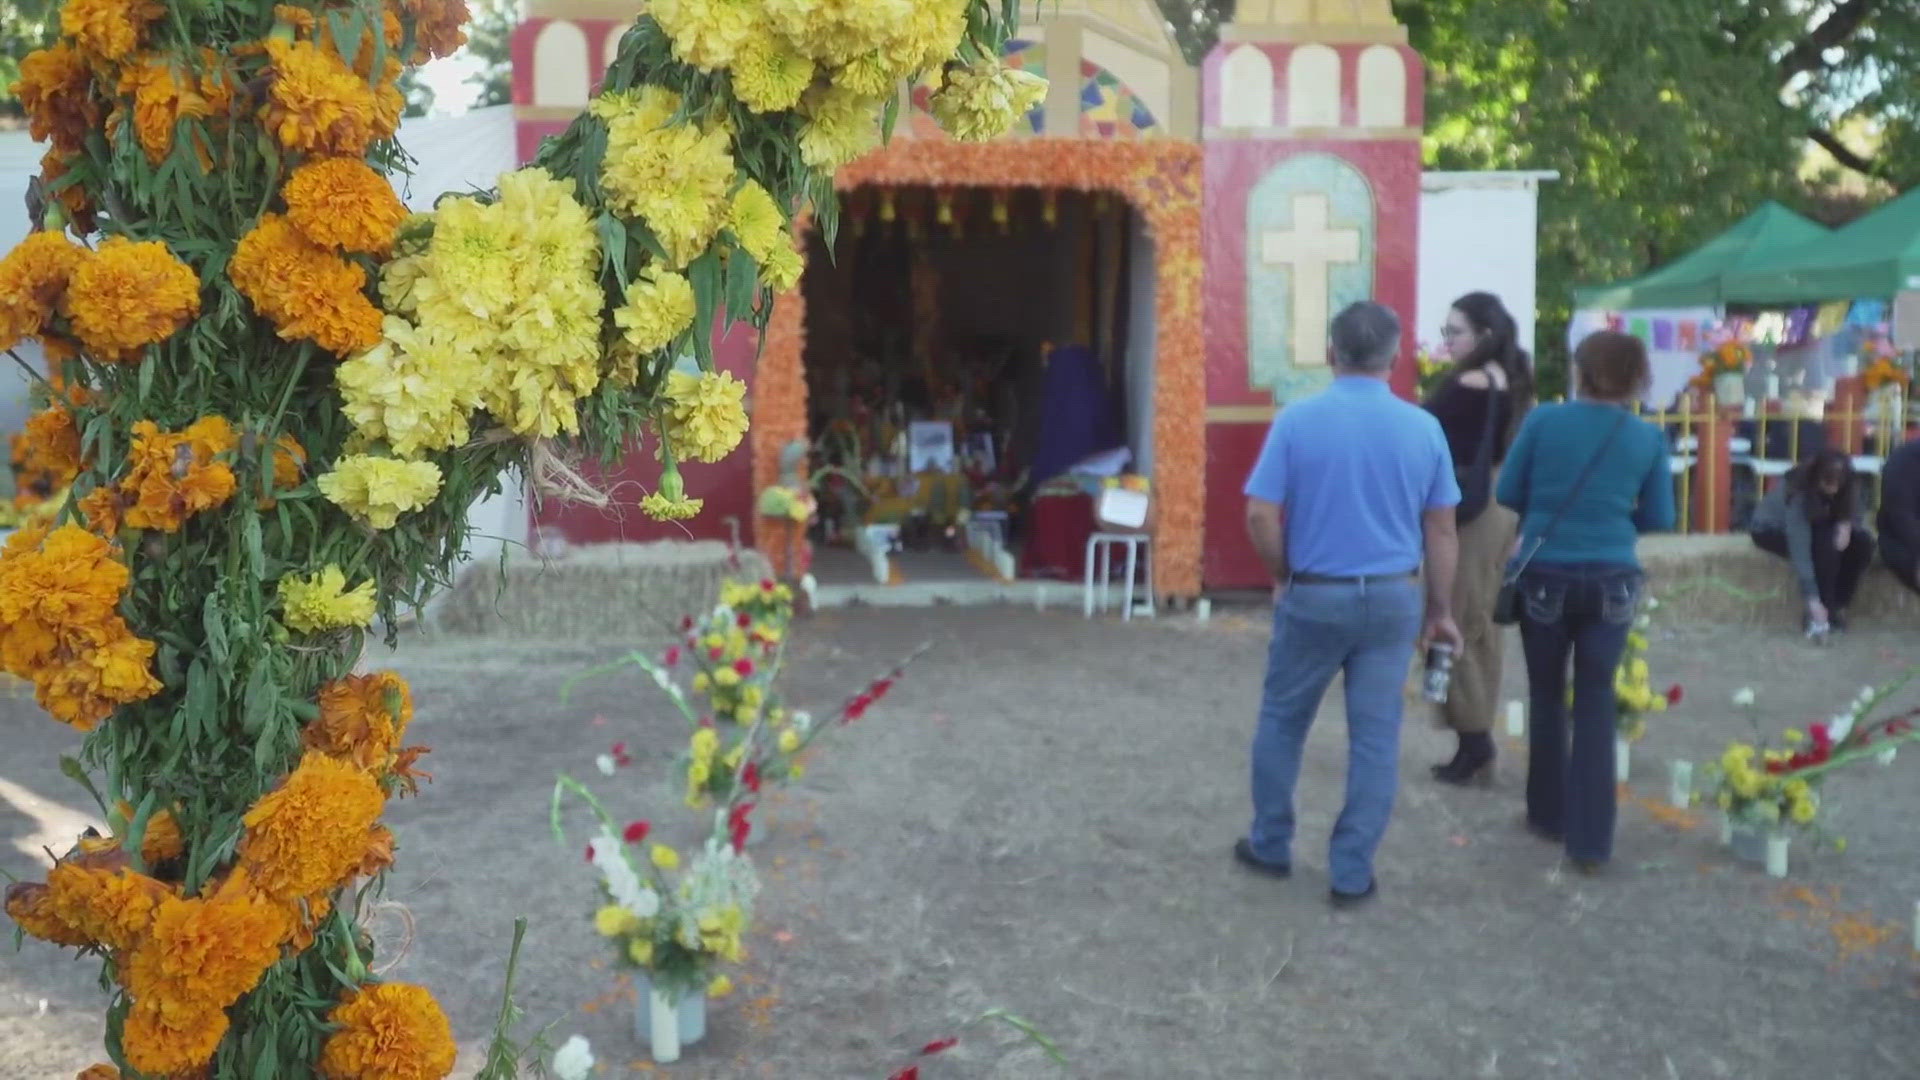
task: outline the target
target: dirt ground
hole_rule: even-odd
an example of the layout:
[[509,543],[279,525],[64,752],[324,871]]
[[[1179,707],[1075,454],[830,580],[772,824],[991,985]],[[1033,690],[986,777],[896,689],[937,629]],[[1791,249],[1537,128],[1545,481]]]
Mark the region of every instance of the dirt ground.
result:
[[[1792,879],[1775,883],[1721,851],[1711,822],[1658,808],[1668,757],[1704,760],[1747,725],[1725,704],[1739,686],[1756,687],[1773,727],[1820,718],[1912,656],[1911,637],[1883,632],[1815,652],[1783,633],[1662,632],[1655,678],[1683,682],[1690,696],[1644,743],[1612,873],[1595,881],[1561,873],[1559,854],[1519,829],[1520,747],[1506,742],[1494,791],[1441,790],[1425,774],[1448,741],[1422,718],[1408,722],[1401,803],[1380,860],[1381,901],[1337,915],[1325,904],[1324,840],[1340,800],[1345,750],[1337,702],[1330,702],[1310,744],[1294,881],[1276,882],[1241,873],[1228,854],[1248,815],[1245,762],[1265,646],[1264,614],[1252,609],[1123,625],[1031,611],[937,609],[824,613],[799,635],[792,695],[826,706],[924,639],[937,644],[884,705],[826,749],[809,775],[768,813],[753,851],[767,881],[739,992],[713,1007],[709,1038],[676,1067],[653,1069],[632,1034],[632,993],[591,933],[592,882],[575,842],[556,846],[546,828],[553,776],[567,769],[609,792],[590,759],[618,738],[654,751],[655,777],[682,737],[667,706],[631,676],[593,683],[563,707],[559,684],[616,649],[538,649],[455,641],[410,644],[393,662],[413,683],[435,783],[390,813],[403,848],[389,894],[411,918],[411,942],[393,975],[428,983],[448,1006],[470,1075],[495,1011],[512,918],[532,918],[519,998],[534,1022],[589,1036],[608,1076],[881,1080],[924,1043],[997,1006],[1026,1017],[1059,1043],[1070,1064],[1057,1067],[1006,1028],[977,1027],[924,1075],[960,1078],[1517,1078],[1896,1077],[1920,1075],[1920,993],[1909,925],[1920,886],[1911,824],[1920,813],[1920,753],[1828,786],[1830,825],[1851,842],[1845,855],[1796,846]],[[93,967],[32,941],[18,955],[0,946],[0,1078],[64,1078],[97,1059],[102,1002]],[[86,802],[56,767],[76,741],[21,699],[0,706],[0,867],[30,876],[37,843],[62,844]],[[688,817],[668,782],[619,792],[616,812],[670,821]],[[406,921],[396,909],[382,919],[381,937],[399,944]]]

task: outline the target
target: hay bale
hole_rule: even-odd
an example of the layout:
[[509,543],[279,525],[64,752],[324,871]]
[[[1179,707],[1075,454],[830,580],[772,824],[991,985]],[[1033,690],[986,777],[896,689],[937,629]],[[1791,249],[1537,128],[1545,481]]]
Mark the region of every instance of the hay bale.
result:
[[[1648,573],[1650,588],[1661,603],[1662,619],[1742,626],[1796,625],[1803,611],[1796,584],[1786,562],[1757,549],[1746,535],[1666,536],[1648,538],[1640,544],[1640,558]],[[1909,628],[1920,626],[1920,599],[1895,580],[1877,561],[1864,581],[1851,617],[1859,628]]]
[[520,549],[509,549],[504,560],[470,565],[436,611],[435,627],[443,633],[545,640],[578,640],[639,646],[663,644],[675,639],[682,616],[709,610],[717,601],[722,584],[729,579],[757,580],[771,573],[767,561],[758,551],[740,551],[737,566],[727,545],[717,542],[664,541],[642,544],[597,544],[544,558]]

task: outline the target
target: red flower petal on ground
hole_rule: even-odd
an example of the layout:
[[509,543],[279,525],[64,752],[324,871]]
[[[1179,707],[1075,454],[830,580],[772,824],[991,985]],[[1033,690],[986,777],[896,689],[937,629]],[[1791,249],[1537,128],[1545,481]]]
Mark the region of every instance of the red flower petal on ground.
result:
[[920,1052],[923,1056],[937,1054],[956,1046],[959,1041],[957,1037],[947,1037],[927,1044]]
[[910,1065],[899,1070],[889,1076],[888,1080],[919,1080],[919,1071],[917,1065]]
[[735,671],[744,678],[749,677],[754,673],[754,662],[749,658],[743,657],[735,662],[733,666]]
[[649,834],[651,827],[649,822],[643,820],[633,822],[626,826],[622,836],[625,842],[631,844],[638,844],[644,841]]
[[680,647],[676,645],[668,649],[664,656],[664,665],[670,668],[678,665],[681,658],[681,651]]
[[1681,704],[1684,699],[1685,693],[1683,687],[1678,684],[1674,684],[1668,691],[1666,696],[1669,706],[1676,706]]
[[863,693],[854,698],[846,707],[843,723],[849,723],[862,717],[873,703],[873,699],[869,694]]
[[890,677],[875,681],[869,689],[868,693],[872,700],[876,702],[890,692],[894,684],[894,680]]
[[762,786],[762,780],[756,763],[750,762],[745,766],[742,775],[742,783],[750,792],[759,793]]

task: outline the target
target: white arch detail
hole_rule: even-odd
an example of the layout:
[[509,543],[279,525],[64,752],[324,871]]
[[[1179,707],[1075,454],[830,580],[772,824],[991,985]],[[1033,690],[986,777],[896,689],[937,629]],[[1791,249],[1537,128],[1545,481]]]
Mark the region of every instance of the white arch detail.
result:
[[588,103],[590,81],[588,40],[583,30],[573,22],[554,21],[543,27],[536,36],[533,51],[532,98],[535,106],[582,108]]
[[1275,125],[1275,80],[1272,62],[1264,50],[1254,45],[1243,45],[1230,52],[1221,65],[1219,77],[1219,125],[1230,128],[1267,128]]
[[1389,46],[1368,47],[1360,56],[1357,72],[1358,124],[1364,128],[1399,128],[1407,126],[1407,100],[1408,78],[1406,61],[1400,51]]
[[1331,47],[1319,43],[1298,46],[1289,57],[1287,77],[1287,126],[1295,128],[1336,128],[1341,126],[1341,62],[1339,54]]

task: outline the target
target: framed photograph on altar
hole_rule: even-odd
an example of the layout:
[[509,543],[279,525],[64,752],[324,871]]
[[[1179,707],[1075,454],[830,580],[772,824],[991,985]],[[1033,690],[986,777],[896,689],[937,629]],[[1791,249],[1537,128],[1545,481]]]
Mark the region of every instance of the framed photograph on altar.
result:
[[969,459],[977,465],[984,474],[992,474],[998,471],[997,457],[992,433],[980,432],[969,436],[965,443],[966,453]]
[[914,421],[909,426],[908,464],[910,472],[915,473],[926,471],[953,472],[956,466],[956,452],[953,425],[946,421]]

